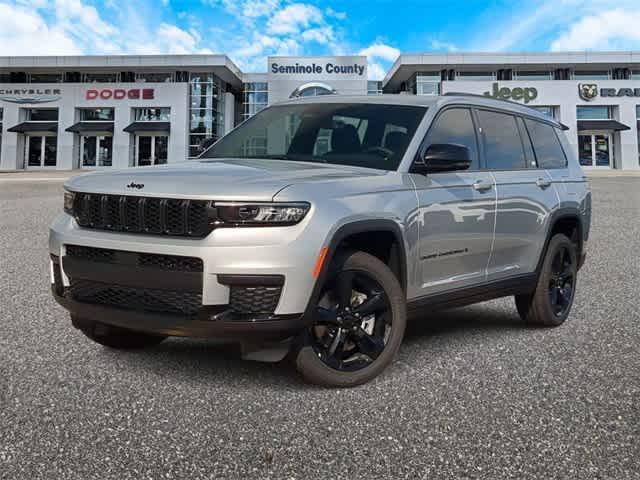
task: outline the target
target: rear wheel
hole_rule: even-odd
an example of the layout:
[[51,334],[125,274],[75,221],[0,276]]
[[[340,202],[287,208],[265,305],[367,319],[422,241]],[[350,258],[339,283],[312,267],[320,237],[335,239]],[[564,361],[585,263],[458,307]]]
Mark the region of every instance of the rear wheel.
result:
[[406,324],[406,303],[404,293],[395,275],[385,264],[375,257],[363,252],[355,252],[342,255],[332,264],[314,312],[311,326],[304,334],[303,343],[296,357],[296,366],[308,382],[333,387],[350,387],[365,383],[378,375],[391,363],[401,344]]
[[577,255],[575,246],[564,234],[555,234],[549,244],[535,290],[532,294],[524,295],[517,295],[515,299],[517,308],[521,318],[529,324],[549,326],[559,326],[567,319],[571,309],[575,294],[577,277]]
[[116,327],[109,326],[98,323],[85,323],[74,320],[74,323],[79,324],[79,328],[85,336],[97,343],[115,349],[137,349],[154,346],[160,343],[168,337],[164,336],[158,336],[146,334]]

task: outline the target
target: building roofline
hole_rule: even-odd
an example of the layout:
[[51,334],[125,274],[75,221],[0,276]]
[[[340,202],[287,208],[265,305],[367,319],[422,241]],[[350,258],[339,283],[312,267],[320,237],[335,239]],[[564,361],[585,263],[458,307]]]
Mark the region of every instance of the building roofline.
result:
[[401,53],[388,71],[383,80],[383,88],[387,86],[402,67],[428,65],[445,65],[449,66],[466,65],[533,65],[564,65],[568,66],[590,64],[640,64],[640,51],[569,51],[565,52],[447,52],[441,53],[429,52]]
[[225,69],[231,73],[224,80],[230,83],[242,83],[242,70],[225,54],[190,54],[188,55],[94,55],[62,56],[0,56],[0,69],[61,69],[68,70],[76,68],[89,69],[108,69],[117,68],[150,69],[156,68],[161,69],[169,68],[176,69],[212,68]]

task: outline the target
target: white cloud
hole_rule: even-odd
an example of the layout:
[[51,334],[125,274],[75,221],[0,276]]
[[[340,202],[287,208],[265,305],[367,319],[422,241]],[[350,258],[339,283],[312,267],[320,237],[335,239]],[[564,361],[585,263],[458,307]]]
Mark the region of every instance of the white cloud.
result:
[[370,57],[383,59],[389,61],[395,61],[400,54],[400,50],[394,47],[385,44],[380,42],[376,42],[368,47],[360,50],[359,55],[364,55]]
[[447,42],[445,42],[437,40],[432,40],[431,43],[431,48],[436,51],[456,52],[460,50],[459,49],[455,44]]
[[584,17],[573,24],[555,40],[551,44],[551,50],[556,51],[570,50],[607,49],[615,49],[619,47],[631,49],[640,46],[640,7],[637,11],[617,10],[605,11],[597,14]]
[[251,0],[245,2],[242,7],[242,14],[247,17],[252,18],[256,18],[269,16],[273,14],[280,6],[280,0]]
[[323,16],[321,11],[316,7],[312,5],[299,3],[295,3],[289,5],[278,11],[270,18],[267,24],[267,29],[269,33],[282,35],[283,34],[297,34],[301,29],[305,29],[314,24],[319,24],[323,22]]
[[73,38],[66,33],[62,28],[55,26],[50,28],[40,14],[33,10],[27,10],[21,7],[4,4],[0,4],[0,18],[5,19],[0,30],[0,55],[52,55],[56,54],[77,55],[82,53],[82,49],[77,46]]
[[302,32],[301,37],[304,42],[314,42],[325,45],[335,40],[334,31],[331,26],[325,26],[306,30]]
[[368,78],[371,80],[382,80],[386,74],[385,66],[387,66],[397,59],[400,54],[400,50],[377,40],[376,42],[358,52],[358,55],[363,55],[368,57]]
[[346,12],[341,12],[337,11],[330,7],[328,7],[325,11],[325,12],[327,16],[335,18],[339,20],[345,20],[347,16]]

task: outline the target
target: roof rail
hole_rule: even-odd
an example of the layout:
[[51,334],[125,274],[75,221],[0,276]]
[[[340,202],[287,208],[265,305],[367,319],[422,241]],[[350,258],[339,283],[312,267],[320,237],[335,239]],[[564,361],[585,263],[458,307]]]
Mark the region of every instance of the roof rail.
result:
[[523,106],[522,104],[511,100],[501,99],[495,98],[488,95],[462,92],[446,92],[443,96],[453,96],[474,97],[479,98],[490,99],[516,105]]

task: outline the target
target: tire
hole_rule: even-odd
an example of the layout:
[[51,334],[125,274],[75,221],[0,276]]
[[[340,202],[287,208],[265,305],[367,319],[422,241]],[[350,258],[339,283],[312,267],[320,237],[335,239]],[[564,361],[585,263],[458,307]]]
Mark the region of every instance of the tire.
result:
[[[564,234],[555,234],[549,243],[538,279],[535,291],[531,294],[515,296],[516,307],[521,317],[527,324],[552,327],[561,325],[568,317],[574,300],[577,282],[577,254],[575,245]],[[566,261],[558,256],[564,251]],[[559,268],[565,274],[558,274]],[[569,296],[565,295],[569,290]],[[554,304],[554,297],[557,301]],[[564,292],[561,296],[560,292]]]
[[93,341],[104,346],[115,349],[138,349],[155,346],[168,337],[160,336],[146,334],[116,327],[109,326],[98,323],[85,323],[78,327],[84,335]]
[[[296,367],[307,382],[327,387],[351,387],[363,384],[378,376],[393,360],[402,342],[406,325],[406,297],[396,275],[381,261],[372,255],[360,251],[340,253],[329,269],[318,306],[314,306],[314,324],[305,331],[300,342],[301,346],[295,357]],[[335,326],[329,327],[323,326],[317,318],[319,309],[323,311],[322,299],[331,295],[331,289],[341,282],[340,278],[349,276],[353,277],[349,305],[351,305],[353,295],[365,295],[358,293],[359,283],[374,286],[371,294],[359,305],[347,308],[353,325],[343,328]],[[351,363],[349,368],[364,362],[364,367],[353,370],[345,370],[344,366],[348,360],[327,362],[328,355],[319,342],[317,335],[318,328],[324,328],[327,335],[332,328],[342,334],[333,336],[345,339],[338,344],[344,347],[351,344],[355,349],[355,355],[365,358],[370,355],[369,359]],[[373,313],[365,314],[365,302],[381,298],[385,305]],[[370,319],[374,317],[370,326],[371,334],[367,340],[363,336],[365,315]],[[343,302],[338,302],[336,309],[338,316],[341,312],[339,305]],[[362,345],[369,345],[366,349],[359,348]]]

